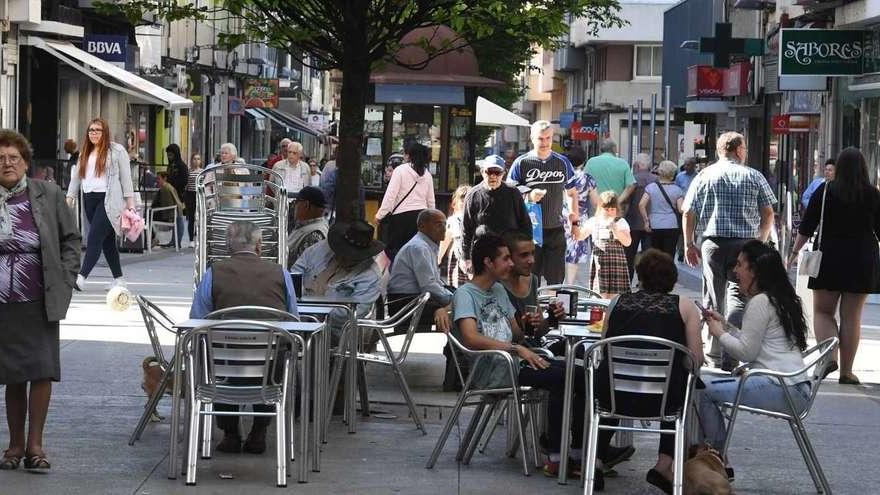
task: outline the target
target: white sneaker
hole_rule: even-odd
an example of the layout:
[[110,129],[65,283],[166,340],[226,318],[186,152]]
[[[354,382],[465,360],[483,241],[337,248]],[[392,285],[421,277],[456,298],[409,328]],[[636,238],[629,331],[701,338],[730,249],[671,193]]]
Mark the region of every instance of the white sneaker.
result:
[[83,291],[85,287],[86,283],[86,279],[84,278],[82,274],[78,274],[74,286],[75,290],[79,291]]
[[123,277],[118,277],[120,278],[115,278],[111,283],[109,288],[113,289],[111,288],[118,286],[125,288],[127,287],[127,283]]
[[195,241],[190,241],[189,243],[189,247],[191,248],[195,248],[196,244]]

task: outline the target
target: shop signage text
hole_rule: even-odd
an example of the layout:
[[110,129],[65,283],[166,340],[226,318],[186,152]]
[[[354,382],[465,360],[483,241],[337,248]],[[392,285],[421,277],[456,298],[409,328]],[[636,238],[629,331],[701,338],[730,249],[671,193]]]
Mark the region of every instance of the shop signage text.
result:
[[124,67],[126,56],[128,36],[104,35],[85,35],[82,42],[83,49],[88,53],[98,58],[118,65]]
[[724,95],[724,79],[723,70],[707,65],[697,65],[688,68],[688,89],[687,96],[700,98],[709,97],[720,97]]
[[245,102],[245,108],[277,108],[279,97],[279,83],[278,79],[250,79],[246,81],[243,98]]
[[780,29],[779,75],[806,75],[829,76],[859,75],[863,73],[865,57],[869,51],[865,41],[865,32],[860,30],[806,29]]
[[804,115],[781,114],[772,116],[772,128],[774,134],[786,134],[804,132],[809,132],[811,129],[811,124],[812,122],[810,116]]

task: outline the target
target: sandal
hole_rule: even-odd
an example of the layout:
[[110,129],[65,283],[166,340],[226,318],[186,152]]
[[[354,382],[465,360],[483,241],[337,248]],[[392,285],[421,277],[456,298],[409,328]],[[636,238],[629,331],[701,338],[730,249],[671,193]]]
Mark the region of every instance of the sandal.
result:
[[830,361],[828,365],[826,367],[822,374],[822,379],[824,380],[830,374],[838,370],[839,368],[838,363],[835,361]]
[[0,470],[13,470],[18,468],[22,460],[22,456],[10,454],[8,449],[4,451],[2,460],[0,460]]
[[839,384],[844,385],[860,385],[861,383],[857,376],[853,374],[844,375],[842,374],[839,378]]
[[27,455],[24,459],[24,465],[25,469],[32,470],[49,470],[51,466],[44,453],[37,455]]

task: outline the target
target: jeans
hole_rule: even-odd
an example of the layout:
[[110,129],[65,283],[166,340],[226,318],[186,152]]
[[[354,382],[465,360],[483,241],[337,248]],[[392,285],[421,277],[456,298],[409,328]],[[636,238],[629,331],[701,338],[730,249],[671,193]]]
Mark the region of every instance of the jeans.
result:
[[86,216],[89,221],[89,228],[86,253],[79,273],[87,278],[98,261],[102,250],[114,278],[123,277],[118,249],[116,243],[116,234],[107,216],[104,206],[105,193],[83,193],[83,204]]
[[656,229],[651,232],[651,247],[658,249],[669,255],[671,257],[675,258],[676,247],[681,230],[675,228],[671,229]]
[[[564,400],[565,366],[564,361],[550,361],[550,365],[547,369],[537,370],[524,365],[519,372],[519,386],[529,386],[549,391],[547,446],[549,453],[558,453],[563,440],[562,419]],[[580,366],[576,366],[574,374],[574,394],[571,432],[565,432],[565,441],[569,441],[574,448],[580,448],[580,442],[583,437],[585,402],[585,390],[584,371]]]
[[[720,403],[731,402],[735,400],[740,381],[740,377],[729,377],[709,378],[703,377],[706,387],[700,395],[699,412],[705,440],[711,443],[716,449],[721,450],[727,433],[727,427],[719,407]],[[767,410],[791,414],[789,406],[781,387],[776,379],[765,376],[757,376],[747,379],[740,404]],[[801,413],[810,401],[810,384],[805,382],[787,386],[797,413]]]
[[189,239],[192,243],[195,239],[194,235],[195,233],[195,220],[196,198],[196,191],[185,191],[183,199],[186,208],[185,212],[187,223]]
[[543,276],[547,284],[563,284],[565,277],[565,252],[567,247],[564,229],[562,226],[553,228],[543,230],[543,246],[536,246],[534,273],[540,277]]
[[[709,237],[702,242],[701,248],[703,281],[707,288],[704,298],[704,305],[710,306],[725,317],[732,324],[737,327],[741,326],[746,300],[745,296],[741,293],[733,271],[739,253],[743,245],[751,239],[739,238],[731,238]],[[726,359],[718,339],[713,337],[709,353],[710,357],[718,364]]]

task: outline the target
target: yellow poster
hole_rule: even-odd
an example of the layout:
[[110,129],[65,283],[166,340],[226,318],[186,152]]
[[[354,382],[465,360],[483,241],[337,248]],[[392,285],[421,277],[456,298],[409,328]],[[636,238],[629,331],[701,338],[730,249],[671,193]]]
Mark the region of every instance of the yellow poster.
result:
[[190,159],[189,146],[189,116],[181,114],[179,118],[179,134],[176,141],[180,145],[182,159],[188,164]]

